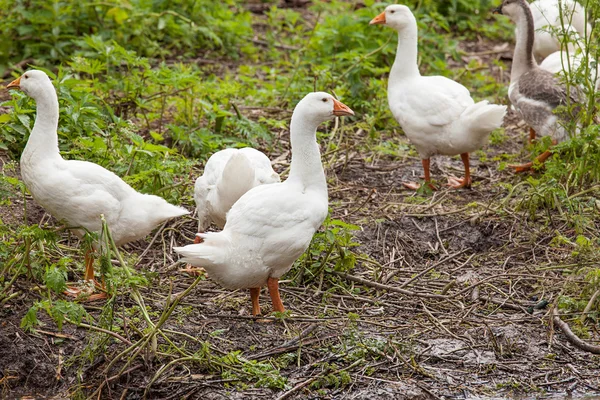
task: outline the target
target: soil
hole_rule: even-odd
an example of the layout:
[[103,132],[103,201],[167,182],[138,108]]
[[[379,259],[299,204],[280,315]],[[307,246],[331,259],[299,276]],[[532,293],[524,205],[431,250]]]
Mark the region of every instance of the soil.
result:
[[[549,311],[566,280],[577,286],[579,276],[565,273],[567,265],[578,262],[570,253],[551,245],[554,225],[545,226],[511,212],[485,212],[474,203],[494,208],[507,192],[498,182],[519,183],[523,178],[498,169],[500,155],[517,154],[523,159],[526,129],[511,110],[505,120],[506,141],[486,148],[486,162],[472,155],[473,189],[453,190],[442,186],[448,175],[462,176],[462,163],[458,158],[434,157],[431,171],[441,189],[421,200],[401,185],[404,181],[417,179],[422,172],[420,159],[409,156],[402,158],[352,154],[326,160],[333,217],[358,225],[356,254],[363,254],[353,270],[342,273],[329,272],[323,284],[306,276],[302,283],[282,281],[282,299],[292,315],[282,321],[267,316],[259,320],[250,316],[248,292],[224,290],[209,279],[202,280],[182,301],[161,329],[176,346],[198,356],[196,361],[182,361],[164,337],[158,337],[158,356],[136,357],[126,366],[126,357],[113,366],[109,363],[132,342],[140,339],[141,315],[129,315],[124,311],[135,304],[128,292],[118,295],[113,308],[122,325],[117,339],[66,322],[61,331],[43,311],[38,314],[43,323],[34,333],[25,333],[19,323],[31,305],[42,297],[34,280],[18,279],[13,286],[14,298],[0,304],[0,391],[3,399],[25,398],[189,399],[372,399],[497,398],[507,396],[583,395],[600,393],[600,358],[574,346],[553,326]],[[142,255],[135,268],[156,272],[151,286],[142,289],[142,295],[155,320],[166,307],[169,293],[182,292],[196,279],[180,271],[174,261],[172,247],[192,241],[196,221],[185,217],[162,228],[156,235],[126,246],[123,253]],[[248,362],[290,361],[278,372],[287,379],[286,389],[273,389],[244,380],[247,375],[220,374],[219,358],[235,350]],[[58,226],[32,199],[16,195],[0,211],[0,219],[9,226],[42,223],[49,229]],[[465,53],[476,54],[499,48],[503,43],[476,42],[463,44]],[[103,303],[83,303],[97,325]],[[600,343],[599,325],[585,339],[590,343]],[[477,56],[487,60],[512,54],[508,46],[505,52]],[[262,311],[268,315],[272,306],[263,290]],[[490,72],[508,85],[508,75],[491,67]],[[65,235],[61,241],[65,246],[78,247],[77,241]],[[279,141],[281,153],[288,148],[284,134]],[[334,381],[346,370],[350,382]],[[8,156],[0,154],[0,166],[8,163]],[[277,169],[286,169],[285,155]],[[7,173],[18,175],[18,166]]]

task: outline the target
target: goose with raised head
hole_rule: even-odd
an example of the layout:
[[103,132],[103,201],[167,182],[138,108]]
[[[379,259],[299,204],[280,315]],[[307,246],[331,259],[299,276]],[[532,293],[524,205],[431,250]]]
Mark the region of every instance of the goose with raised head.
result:
[[[85,161],[63,159],[59,152],[57,131],[59,119],[59,104],[55,88],[45,72],[38,70],[30,70],[9,84],[7,88],[19,89],[35,100],[37,113],[34,125],[20,160],[22,178],[27,188],[37,203],[56,219],[65,221],[77,236],[82,237],[86,231],[101,232],[102,224],[100,216],[104,215],[112,237],[117,246],[144,237],[153,229],[166,220],[187,214],[187,210],[173,205],[158,196],[143,194],[136,191],[115,174],[96,164]],[[87,252],[85,259],[85,280],[94,280],[93,257],[92,252]],[[97,294],[94,298],[100,298],[103,294]]]
[[264,153],[252,148],[243,148],[239,149],[229,148],[213,154],[206,163],[203,174],[195,182],[194,198],[196,203],[199,222],[198,232],[204,232],[212,221],[220,230],[224,227],[227,213],[235,202],[245,193],[249,190],[260,185],[280,182],[280,177],[272,168],[270,160]]
[[[460,155],[464,164],[465,172],[465,179],[449,178],[449,185],[455,188],[470,187],[471,183],[469,164],[469,153],[481,148],[487,141],[490,133],[501,125],[506,111],[506,106],[490,104],[486,101],[474,102],[468,90],[459,83],[442,76],[421,76],[417,63],[418,43],[417,22],[409,8],[403,5],[390,5],[380,14],[372,20],[369,24],[382,24],[398,31],[398,44],[396,57],[390,72],[388,84],[388,101],[391,112],[417,150],[422,160],[426,183],[431,186],[430,177],[430,157],[437,154],[453,156]],[[419,186],[413,182],[404,184],[407,188],[415,189]]]
[[[579,103],[579,91],[577,87],[568,88],[551,72],[541,69],[537,64],[533,56],[534,32],[533,17],[528,3],[524,0],[504,0],[494,12],[506,15],[517,25],[517,36],[510,76],[509,99],[524,120],[530,127],[530,140],[538,134],[542,136],[550,136],[555,144],[567,139],[568,133],[564,126],[559,123],[559,116],[552,111],[559,106]],[[531,162],[514,167],[516,172],[522,172],[530,169],[534,163]],[[548,150],[535,159],[542,164],[552,153]],[[561,118],[572,118],[572,116],[563,114]]]
[[258,186],[245,193],[230,209],[224,228],[221,232],[198,233],[202,243],[173,248],[176,252],[183,256],[182,261],[207,270],[209,276],[222,286],[231,289],[250,288],[253,315],[260,315],[259,296],[261,287],[267,285],[275,312],[284,310],[278,288],[279,278],[289,270],[293,264],[307,248],[316,230],[320,227],[328,212],[328,196],[326,179],[316,138],[317,127],[322,123],[337,116],[354,115],[353,110],[326,93],[316,91],[305,96],[295,107],[290,126],[292,157],[289,176],[284,182]]
[[[571,39],[566,41],[575,42],[579,37],[583,38],[591,34],[592,29],[586,18],[585,9],[577,1],[571,0],[536,0],[530,4],[534,27],[534,39],[533,53],[537,60],[542,60],[557,51],[565,50],[562,45],[565,41],[565,35]],[[518,35],[518,26],[516,29],[516,35]]]

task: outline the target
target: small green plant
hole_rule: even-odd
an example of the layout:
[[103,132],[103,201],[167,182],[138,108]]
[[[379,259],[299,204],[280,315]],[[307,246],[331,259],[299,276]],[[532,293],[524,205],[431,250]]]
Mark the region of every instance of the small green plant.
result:
[[307,284],[327,272],[336,271],[346,272],[352,270],[356,263],[356,255],[351,249],[359,245],[355,240],[353,232],[360,229],[358,226],[346,223],[340,220],[332,219],[328,216],[323,224],[323,230],[316,233],[307,251],[297,260],[291,273],[295,275],[294,281],[298,284],[302,283]]
[[274,366],[269,363],[260,362],[255,360],[247,360],[242,357],[240,351],[235,351],[229,353],[224,356],[216,359],[225,366],[237,367],[235,368],[222,368],[222,377],[225,379],[237,379],[243,382],[252,382],[259,387],[266,387],[274,389],[282,389],[286,388],[287,379],[281,376],[278,370]]
[[240,45],[240,38],[251,34],[248,14],[231,7],[232,1],[213,3],[182,0],[158,3],[150,3],[136,0],[125,3],[112,0],[103,2],[83,2],[57,1],[50,3],[37,0],[25,4],[14,0],[3,0],[0,4],[0,18],[5,22],[0,29],[0,72],[11,63],[30,58],[51,64],[67,59],[79,51],[84,50],[79,39],[88,35],[96,35],[107,41],[114,40],[141,54],[158,58],[173,55],[191,55],[205,49],[233,51]]
[[37,314],[40,310],[44,310],[55,322],[60,331],[66,319],[80,324],[84,319],[89,319],[89,316],[81,304],[62,300],[57,300],[53,302],[49,300],[43,300],[35,303],[29,310],[23,318],[21,322],[21,328],[27,331],[33,330],[37,326],[40,324]]

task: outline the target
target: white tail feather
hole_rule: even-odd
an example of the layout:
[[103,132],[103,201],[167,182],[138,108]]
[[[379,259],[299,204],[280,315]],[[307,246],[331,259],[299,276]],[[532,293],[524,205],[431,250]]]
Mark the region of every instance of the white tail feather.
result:
[[175,218],[181,216],[191,213],[189,211],[181,207],[173,205],[167,202],[163,207],[162,212],[163,216],[167,219]]
[[255,172],[250,160],[242,153],[239,152],[232,155],[225,166],[220,180],[217,183],[217,190],[220,198],[225,199],[230,199],[233,201],[231,205],[245,193],[254,186]]
[[226,256],[230,243],[228,236],[222,232],[210,232],[206,233],[198,234],[204,241],[198,244],[192,244],[181,247],[174,247],[173,250],[183,257],[181,261],[189,263],[194,266],[206,268],[210,272],[210,268],[222,266],[226,260]]
[[135,220],[135,218],[142,219],[142,218],[154,226],[170,219],[189,214],[189,211],[181,207],[171,204],[161,197],[153,195],[137,193],[135,200],[128,204],[126,214]]
[[461,119],[465,119],[470,131],[475,133],[475,135],[482,137],[489,135],[492,131],[501,126],[507,107],[503,105],[491,104],[486,100],[473,104],[464,111]]

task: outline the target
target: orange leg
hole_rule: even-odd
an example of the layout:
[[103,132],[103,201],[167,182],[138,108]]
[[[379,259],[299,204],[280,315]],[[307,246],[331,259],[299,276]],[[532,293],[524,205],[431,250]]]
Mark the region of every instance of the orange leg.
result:
[[519,165],[512,165],[511,167],[515,169],[515,173],[519,173],[528,171],[532,168],[536,161],[541,164],[543,164],[552,154],[553,153],[548,150],[538,156],[534,161]]
[[[437,188],[431,183],[430,170],[430,159],[422,159],[422,163],[424,171],[425,183],[433,190],[437,190]],[[419,184],[418,184],[414,182],[403,182],[403,185],[408,188],[413,190],[417,190],[419,188]]]
[[531,144],[536,138],[536,133],[534,129],[530,127],[528,143]]
[[250,292],[252,304],[252,315],[255,316],[260,315],[261,312],[259,303],[259,299],[261,288],[250,288]]
[[203,242],[203,239],[201,237],[197,236],[195,236],[194,243],[194,244],[198,244]]
[[68,296],[75,297],[80,297],[82,293],[88,295],[83,298],[83,301],[93,301],[107,298],[106,293],[102,292],[98,293],[94,293],[97,289],[104,290],[104,283],[101,284],[96,281],[94,277],[94,270],[93,266],[94,260],[93,250],[88,250],[84,257],[85,269],[84,276],[84,280],[93,282],[93,286],[86,286],[86,290],[82,290],[82,286],[78,287],[72,284],[67,284],[69,285],[63,293]]
[[85,267],[84,279],[87,280],[93,280],[94,278],[94,270],[93,265],[94,259],[93,255],[92,250],[88,250],[85,255],[84,257]]
[[273,278],[269,277],[267,281],[267,285],[272,302],[274,311],[284,312],[285,310],[280,297],[278,283],[278,278]]
[[[532,168],[536,161],[540,164],[543,164],[552,154],[553,153],[549,149],[544,152],[537,157],[535,159],[533,162],[529,162],[521,165],[511,165],[511,167],[515,169],[515,173],[519,173],[523,172],[528,171]],[[553,140],[552,142],[554,146],[555,145],[557,144],[557,140]]]
[[464,179],[457,179],[453,177],[448,179],[448,186],[456,189],[464,187],[470,189],[472,181],[470,175],[469,153],[462,153],[461,158],[463,162],[465,170],[465,175]]

